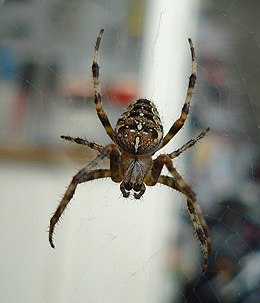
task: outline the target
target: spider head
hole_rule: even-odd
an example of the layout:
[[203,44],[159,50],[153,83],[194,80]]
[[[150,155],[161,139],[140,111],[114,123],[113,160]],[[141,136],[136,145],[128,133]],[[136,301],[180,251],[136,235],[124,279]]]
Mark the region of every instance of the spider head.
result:
[[[153,163],[151,156],[152,155],[139,156],[133,157],[135,156],[131,156],[128,154],[124,153],[122,154],[121,163],[121,168],[123,175],[123,184],[122,182],[123,189],[122,191],[124,196],[126,197],[130,194],[123,191],[124,190],[129,191],[133,189],[136,192],[141,192],[143,186],[143,182],[145,177],[150,170],[151,170]],[[139,198],[138,194],[136,195],[134,196]]]
[[124,185],[126,190],[129,191],[133,189],[135,192],[139,192],[141,190],[142,184],[141,182],[141,184],[137,183],[131,183],[131,181],[125,182],[124,180]]

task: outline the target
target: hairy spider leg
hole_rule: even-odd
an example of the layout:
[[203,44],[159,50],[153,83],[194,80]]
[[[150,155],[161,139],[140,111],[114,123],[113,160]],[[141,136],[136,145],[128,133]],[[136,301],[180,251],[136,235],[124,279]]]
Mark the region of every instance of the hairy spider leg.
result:
[[[179,186],[175,179],[169,176],[167,176],[161,175],[158,180],[158,183],[165,185],[174,189],[178,191],[187,196],[183,188]],[[201,209],[196,199],[192,202],[195,206],[197,213],[198,216],[204,231],[207,241],[208,248],[208,252],[211,252],[211,244],[209,236],[208,229],[207,225],[203,217]]]
[[208,260],[208,256],[209,250],[208,252],[206,241],[207,241],[206,236],[204,233],[204,231],[198,218],[198,215],[195,208],[194,201],[197,201],[187,197],[187,205],[193,225],[195,229],[199,239],[201,243],[202,250],[204,258],[204,261],[203,272],[205,272],[207,268]]
[[[189,203],[188,198],[183,188],[178,185],[174,178],[167,176],[161,175],[158,180],[158,183],[165,185],[174,189],[180,192],[185,195],[186,195],[187,199],[188,210],[189,210],[193,225],[195,229],[201,243],[204,257],[204,266],[203,271],[205,271],[207,266],[208,253],[212,252],[211,251],[211,244],[207,225],[203,217],[201,209],[196,199],[192,200]],[[201,224],[202,227],[206,238],[207,246],[207,251],[205,245],[203,246],[204,239],[203,234],[200,229],[200,225]],[[200,224],[196,223],[198,222],[199,219]],[[192,205],[189,204],[194,204],[192,208]]]
[[[149,176],[145,179],[145,183],[149,186],[154,186],[160,180],[162,184],[166,185],[179,191],[185,195],[187,199],[187,204],[190,214],[192,222],[202,246],[202,248],[204,259],[204,266],[203,271],[205,271],[207,267],[209,249],[211,249],[210,243],[208,232],[205,221],[200,221],[201,216],[197,212],[202,210],[195,205],[199,205],[196,200],[196,195],[188,184],[184,180],[173,166],[171,160],[169,156],[164,154],[160,155],[154,160],[153,167]],[[160,177],[161,172],[164,165],[166,166],[173,178],[165,176]],[[166,184],[162,182],[166,180]]]
[[81,180],[79,180],[78,184],[84,183],[85,182],[94,180],[104,178],[111,177],[111,170],[107,169],[96,169],[98,170],[94,170],[90,171],[84,178],[83,176]]
[[193,201],[195,207],[200,221],[202,226],[207,240],[208,252],[210,253],[212,249],[211,247],[211,243],[209,235],[207,223],[205,221],[204,217],[203,217],[201,208],[198,202],[197,201],[196,199],[195,201]]
[[[201,139],[209,132],[210,128],[207,128],[207,129],[201,132],[196,138],[192,139],[185,144],[180,148],[173,152],[167,155],[172,159],[173,159],[177,157],[186,150],[194,145]],[[202,212],[200,206],[196,199],[196,203],[194,203],[195,206],[201,223],[204,230],[205,236],[206,234],[208,248],[208,252],[211,252],[211,245],[209,236],[208,231],[207,225],[202,214]],[[166,178],[172,178],[164,176],[163,180]],[[178,189],[176,189],[180,191],[182,190]],[[160,180],[157,181],[160,183],[162,183],[158,181]],[[173,183],[170,181],[169,181],[169,182]]]
[[194,90],[196,79],[196,70],[195,53],[193,44],[191,39],[188,39],[190,46],[191,55],[192,61],[192,70],[191,74],[189,78],[189,83],[186,97],[184,105],[182,109],[180,117],[172,126],[166,135],[163,139],[162,143],[159,149],[160,149],[166,145],[177,133],[183,126],[186,120],[189,113],[190,107],[190,103]]
[[190,140],[186,143],[180,148],[169,154],[167,155],[172,159],[173,159],[177,157],[189,148],[196,144],[199,140],[200,140],[209,132],[210,128],[207,128],[207,129],[203,131],[195,138]]
[[[95,166],[109,154],[117,148],[113,143],[109,145],[105,146],[98,156],[90,162],[83,168],[73,177],[71,182],[66,191],[64,196],[55,212],[50,221],[49,234],[49,241],[52,248],[54,248],[53,238],[53,234],[55,226],[58,222],[61,216],[65,210],[68,204],[72,198],[75,192],[77,185],[80,183],[100,178],[108,177],[112,174],[106,170],[99,170],[91,171]],[[115,180],[119,177],[116,175]],[[113,169],[114,173],[115,171],[114,167]]]
[[101,29],[95,45],[94,57],[92,67],[92,71],[94,87],[94,100],[96,108],[97,114],[107,133],[114,143],[116,144],[114,131],[110,123],[107,115],[104,110],[102,106],[101,100],[101,96],[99,80],[99,75],[98,54],[99,50],[102,34],[103,36],[104,29]]
[[97,144],[93,142],[89,142],[88,140],[77,137],[76,138],[69,136],[62,135],[61,138],[68,141],[76,143],[82,145],[88,146],[90,148],[100,152],[104,147],[104,146]]
[[[210,130],[210,128],[206,128],[208,129],[203,130],[198,136],[193,139],[190,140],[186,143],[180,148],[176,150],[169,154],[167,155],[172,159],[173,159],[177,157],[185,151],[196,144],[198,141],[205,137],[205,136]],[[100,152],[100,151],[105,147],[94,142],[91,142],[86,139],[83,139],[79,137],[74,137],[62,135],[61,138],[68,141],[81,145],[87,146],[90,148]]]

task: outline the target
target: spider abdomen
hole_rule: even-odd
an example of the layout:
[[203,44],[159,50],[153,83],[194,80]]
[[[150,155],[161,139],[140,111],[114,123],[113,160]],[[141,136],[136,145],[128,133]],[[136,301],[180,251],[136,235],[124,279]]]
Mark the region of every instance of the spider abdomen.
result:
[[117,143],[123,150],[136,155],[148,154],[153,152],[157,150],[160,145],[162,141],[163,135],[163,129],[159,115],[159,114],[154,104],[150,101],[146,99],[140,99],[130,104],[126,110],[119,119],[116,126],[115,131],[115,138]]

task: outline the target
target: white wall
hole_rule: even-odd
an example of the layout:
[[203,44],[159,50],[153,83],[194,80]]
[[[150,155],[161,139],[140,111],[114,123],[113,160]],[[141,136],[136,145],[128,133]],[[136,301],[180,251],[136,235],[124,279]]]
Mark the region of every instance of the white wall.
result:
[[155,198],[156,192],[148,189],[143,200],[138,201],[131,199],[126,200],[120,197],[119,185],[112,184],[110,180],[92,182],[87,185],[80,185],[72,202],[56,230],[56,234],[54,238],[56,249],[49,247],[47,231],[50,217],[57,205],[57,199],[64,191],[76,169],[72,167],[62,167],[51,164],[33,164],[14,162],[1,162],[0,178],[2,182],[1,199],[1,248],[0,252],[1,264],[1,279],[0,294],[1,302],[149,302],[154,295],[154,291],[158,288],[157,268],[159,263],[161,269],[167,248],[157,239],[165,225],[165,212],[167,206],[162,196],[171,196],[171,192],[159,187],[161,198]]

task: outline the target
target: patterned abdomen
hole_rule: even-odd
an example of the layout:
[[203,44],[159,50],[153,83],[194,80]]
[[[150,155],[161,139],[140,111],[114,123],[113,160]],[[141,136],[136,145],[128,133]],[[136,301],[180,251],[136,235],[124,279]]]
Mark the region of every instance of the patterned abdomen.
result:
[[163,135],[163,129],[159,115],[157,110],[155,106],[151,101],[144,99],[140,99],[129,105],[129,106],[119,119],[116,126],[115,131],[115,138],[118,144],[123,150],[135,155],[139,155],[148,154],[154,152],[160,145],[162,141]]

